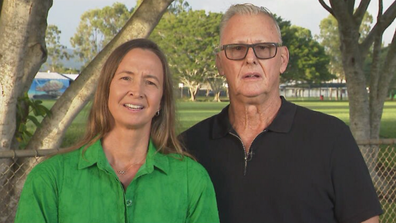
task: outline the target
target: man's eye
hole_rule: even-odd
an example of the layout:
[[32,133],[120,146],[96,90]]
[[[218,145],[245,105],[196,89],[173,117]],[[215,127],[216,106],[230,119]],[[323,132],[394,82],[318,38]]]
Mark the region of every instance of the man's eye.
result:
[[239,50],[237,51],[242,50],[243,50],[244,46],[236,46],[235,45],[234,50]]
[[259,45],[255,47],[257,48],[255,49],[262,50],[266,50],[268,47],[265,45]]

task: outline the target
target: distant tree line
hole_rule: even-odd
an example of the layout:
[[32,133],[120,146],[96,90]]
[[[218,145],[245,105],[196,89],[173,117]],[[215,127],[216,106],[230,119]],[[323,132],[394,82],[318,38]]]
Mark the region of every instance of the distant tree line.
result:
[[[220,92],[225,89],[225,78],[219,75],[215,66],[215,55],[219,49],[219,25],[222,13],[206,12],[202,10],[192,10],[187,1],[179,0],[172,3],[150,36],[151,39],[157,42],[167,55],[174,77],[175,83],[183,83],[183,86],[189,89],[190,99],[194,101],[199,90],[204,83],[212,89],[215,101],[220,101]],[[54,25],[47,26],[47,39],[48,52],[51,58],[49,66],[56,71],[64,71],[60,59],[73,56],[83,63],[83,67],[87,65],[122,28],[133,12],[135,8],[128,9],[123,3],[115,3],[111,6],[107,6],[101,9],[88,10],[81,16],[81,20],[76,32],[70,40],[71,44],[74,49],[74,55],[65,54],[65,47],[59,43],[60,30]],[[330,55],[326,54],[326,47],[314,39],[310,31],[304,28],[292,25],[290,21],[286,21],[280,17],[276,16],[282,32],[283,44],[290,48],[290,61],[288,69],[281,77],[282,83],[293,82],[300,82],[310,84],[316,84],[336,78],[336,73],[329,72]]]

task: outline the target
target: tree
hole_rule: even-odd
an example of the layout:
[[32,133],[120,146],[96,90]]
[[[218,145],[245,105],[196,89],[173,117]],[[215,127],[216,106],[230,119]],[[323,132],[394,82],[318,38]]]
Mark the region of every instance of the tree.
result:
[[[329,71],[334,74],[340,79],[344,80],[345,78],[342,62],[342,58],[341,56],[339,35],[338,26],[337,20],[330,14],[327,18],[323,19],[320,23],[320,31],[319,38],[321,41],[321,45],[324,46],[326,54],[330,57],[330,61],[328,67]],[[367,12],[366,12],[363,19],[362,24],[359,29],[360,31],[360,36],[359,40],[361,41],[366,38],[370,30],[370,27],[373,21],[373,17]]]
[[324,53],[324,49],[317,41],[313,39],[311,32],[307,29],[292,25],[290,21],[283,20],[282,18],[275,15],[277,21],[281,30],[283,45],[287,46],[289,50],[290,58],[287,70],[281,75],[281,82],[302,82],[310,84],[314,83],[318,83],[332,79],[333,77],[328,71],[325,64],[328,64],[328,58]]
[[[350,101],[350,113],[351,129],[357,139],[375,139],[379,137],[379,128],[383,105],[390,82],[396,67],[396,39],[395,35],[389,46],[389,50],[383,67],[379,67],[380,53],[382,46],[382,36],[387,27],[392,23],[396,16],[396,1],[383,14],[383,9],[382,4],[380,4],[376,23],[367,36],[367,37],[359,41],[360,35],[359,29],[370,1],[361,1],[357,9],[353,11],[354,1],[340,1],[330,0],[331,7],[326,4],[323,0],[319,0],[323,7],[327,10],[334,16],[338,23],[340,46],[344,71],[347,81],[348,93]],[[364,61],[367,57],[372,46],[373,52],[372,65],[370,75],[370,83],[367,83],[363,70]],[[370,87],[370,93],[367,92],[366,85]]]
[[212,76],[217,72],[214,59],[218,40],[219,31],[218,27],[221,19],[221,14],[217,13],[207,13],[202,10],[192,11],[194,10],[184,11],[178,10],[176,14],[168,13],[153,32],[150,38],[157,42],[166,53],[174,76],[189,89],[192,101],[195,101],[196,95],[199,89],[204,82],[208,81],[207,76]]
[[[393,37],[392,42],[388,45],[389,49],[382,67],[380,57],[382,46],[382,37],[384,32],[394,20],[396,17],[396,2],[395,0],[384,13],[382,0],[379,1],[377,17],[377,22],[369,32],[365,38],[361,39],[360,28],[363,22],[364,16],[370,3],[370,0],[361,0],[355,10],[355,0],[329,0],[330,6],[323,0],[319,0],[319,3],[337,20],[339,33],[340,46],[342,62],[346,80],[349,99],[350,117],[350,127],[354,137],[358,140],[379,139],[380,123],[385,99],[387,95],[390,83],[394,75],[396,68],[396,32]],[[367,163],[373,178],[377,178],[375,171],[375,164],[378,151],[378,147],[374,146],[361,146],[362,153]],[[372,63],[368,80],[365,75],[364,68],[364,63],[372,49]],[[369,91],[366,90],[369,85]]]
[[[2,94],[0,98],[0,119],[1,145],[0,150],[3,151],[18,148],[18,144],[14,137],[16,128],[16,108],[17,98],[27,91],[40,67],[46,60],[45,38],[46,22],[48,11],[52,4],[52,0],[30,0],[20,1],[4,0],[0,17],[0,72],[0,86]],[[80,74],[80,75],[57,101],[51,109],[52,116],[46,116],[41,123],[41,127],[37,129],[26,148],[31,149],[48,149],[59,148],[64,132],[81,109],[86,105],[93,94],[100,70],[108,54],[124,42],[132,38],[147,37],[158,22],[172,0],[144,0],[122,29]],[[0,185],[0,222],[13,222],[13,216],[6,213],[13,213],[18,199],[17,197],[23,185],[24,171],[19,171],[16,175],[4,176]],[[1,160],[0,166],[1,172],[10,166],[11,160]],[[21,169],[29,168],[26,163]]]
[[296,26],[284,26],[282,30],[289,36],[285,39],[284,44],[289,47],[290,57],[290,63],[286,72],[281,75],[283,82],[292,81],[299,81],[310,85],[314,83],[320,84],[321,82],[333,79],[335,76],[329,73],[327,66],[329,59],[325,53],[324,49],[317,41],[313,39],[310,30]]
[[70,40],[71,44],[75,49],[75,53],[79,60],[85,64],[93,59],[121,29],[130,17],[131,13],[123,3],[115,3],[111,6],[107,6],[101,9],[95,9],[87,11],[81,16],[81,20],[76,33]]
[[45,39],[47,50],[48,55],[48,59],[46,63],[50,70],[56,72],[54,71],[64,70],[64,66],[61,62],[61,60],[65,58],[69,60],[70,56],[66,51],[67,47],[61,44],[60,43],[60,36],[61,32],[56,25],[50,25],[47,27]]
[[220,102],[221,102],[220,95],[221,91],[225,88],[224,85],[224,84],[226,81],[224,77],[217,72],[212,75],[209,75],[207,78],[207,82],[210,86],[213,92],[214,96],[214,97],[213,101]]

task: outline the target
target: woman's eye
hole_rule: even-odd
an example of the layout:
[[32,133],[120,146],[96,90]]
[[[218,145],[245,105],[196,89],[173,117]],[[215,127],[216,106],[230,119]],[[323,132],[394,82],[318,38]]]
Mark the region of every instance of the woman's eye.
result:
[[155,83],[151,81],[147,81],[147,82],[149,85],[153,85],[156,86],[156,83]]
[[130,80],[130,77],[126,76],[122,77],[121,76],[121,80]]

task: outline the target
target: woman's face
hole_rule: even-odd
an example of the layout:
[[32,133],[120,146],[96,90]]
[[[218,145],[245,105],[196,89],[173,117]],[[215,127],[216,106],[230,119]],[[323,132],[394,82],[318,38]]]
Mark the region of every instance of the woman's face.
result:
[[114,119],[114,128],[141,129],[141,128],[150,130],[152,119],[160,108],[161,99],[163,95],[163,82],[164,74],[161,61],[156,54],[149,50],[135,48],[127,53],[119,65],[111,82],[110,87],[110,92],[108,102],[109,109]]

